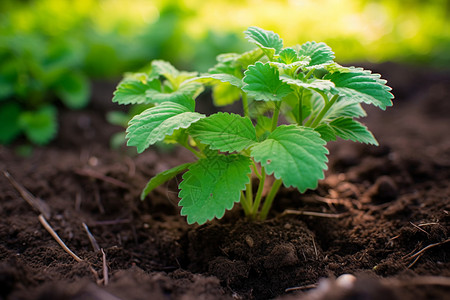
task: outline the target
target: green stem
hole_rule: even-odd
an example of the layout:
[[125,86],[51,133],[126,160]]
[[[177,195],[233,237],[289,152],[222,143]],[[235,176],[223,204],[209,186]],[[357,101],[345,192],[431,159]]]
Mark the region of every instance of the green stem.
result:
[[246,191],[245,193],[248,206],[249,204],[250,214],[251,214],[253,203],[253,193],[252,189],[251,174],[249,176],[250,181],[247,185],[246,183]]
[[268,195],[265,200],[262,208],[260,214],[260,218],[261,220],[265,220],[271,207],[276,194],[281,186],[282,182],[282,180],[280,179],[276,179],[271,188]]
[[245,214],[247,217],[251,216],[251,208],[245,196],[243,191],[241,191],[241,195],[240,202]]
[[198,151],[193,148],[189,145],[189,142],[187,142],[181,145],[185,146],[184,147],[194,154],[197,158],[201,158],[202,156],[201,152]]
[[253,205],[252,210],[252,215],[255,216],[256,216],[257,213],[261,202],[262,194],[264,188],[265,178],[266,180],[266,175],[264,167],[262,167],[261,170],[261,179],[260,179],[258,188]]
[[312,75],[315,70],[313,67],[305,76],[304,78],[307,79]]
[[242,103],[243,107],[244,115],[245,116],[250,118],[249,112],[249,108],[247,95],[246,93],[242,93]]
[[262,176],[258,171],[257,167],[254,160],[252,159],[253,170],[255,175],[256,175],[259,180],[261,180]]
[[275,102],[275,108],[274,113],[272,119],[271,131],[273,132],[276,128],[278,124],[278,119],[280,111],[281,104],[280,104],[279,101]]
[[303,93],[303,89],[301,89],[301,95],[299,92],[295,93],[298,99],[298,115],[299,113],[298,120],[298,125],[301,126],[303,125],[303,116],[302,105]]
[[329,102],[327,102],[317,117],[311,125],[312,128],[315,128],[320,122],[323,118],[326,113],[336,101],[338,99],[339,95],[334,95]]

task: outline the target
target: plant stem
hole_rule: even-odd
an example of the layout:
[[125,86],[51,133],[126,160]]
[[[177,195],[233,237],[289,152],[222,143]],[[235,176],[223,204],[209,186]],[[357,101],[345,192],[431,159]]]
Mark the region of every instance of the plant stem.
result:
[[251,208],[248,203],[243,191],[241,191],[241,195],[240,202],[246,216],[250,216],[251,214]]
[[193,148],[189,145],[189,142],[187,142],[181,145],[185,146],[184,147],[194,154],[197,158],[201,158],[202,156],[201,152],[198,151]]
[[278,123],[278,119],[280,111],[281,103],[278,102],[280,101],[276,101],[275,104],[275,108],[274,113],[272,119],[271,131],[273,132],[276,128]]
[[317,117],[312,124],[311,127],[314,128],[318,125],[323,118],[326,113],[336,101],[338,99],[339,95],[334,95],[329,102],[327,102]]
[[298,115],[299,113],[298,120],[298,125],[301,126],[303,125],[303,118],[302,105],[303,93],[303,89],[301,89],[301,93],[299,92],[295,93],[298,99]]
[[250,173],[249,178],[250,180],[248,184],[246,184],[246,192],[245,192],[247,203],[249,206],[250,212],[251,214],[253,203],[253,193],[252,186],[251,175]]
[[281,186],[282,182],[282,180],[280,179],[276,179],[271,188],[267,197],[266,198],[260,213],[260,218],[261,220],[265,220],[271,207],[276,194]]
[[305,76],[304,78],[307,79],[312,75],[315,70],[315,68],[312,68]]
[[261,202],[262,194],[266,177],[265,169],[263,166],[261,169],[261,178],[259,182],[258,188],[253,205],[252,210],[252,215],[255,217],[257,213]]
[[245,117],[249,117],[250,118],[249,114],[249,110],[247,94],[243,92],[242,95],[242,102],[244,114]]
[[255,175],[256,175],[259,180],[261,180],[262,176],[258,171],[257,167],[253,159],[252,160],[253,170]]

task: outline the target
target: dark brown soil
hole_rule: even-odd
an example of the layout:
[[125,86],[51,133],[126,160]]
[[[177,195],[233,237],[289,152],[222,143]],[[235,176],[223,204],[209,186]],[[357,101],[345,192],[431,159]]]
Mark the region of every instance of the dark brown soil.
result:
[[[109,144],[110,135],[123,129],[106,124],[104,112],[114,107],[110,103],[113,86],[101,85],[90,108],[80,112],[63,111],[60,116],[61,127],[58,139],[47,147],[36,148],[29,158],[18,156],[16,146],[0,147],[0,170],[9,172],[15,180],[48,205],[52,214],[48,221],[61,238],[83,261],[77,262],[62,249],[39,222],[37,212],[32,209],[4,175],[0,173],[0,299],[272,299],[450,299],[450,117],[450,74],[390,64],[369,66],[388,79],[396,97],[394,107],[384,112],[369,108],[369,117],[364,121],[379,140],[381,147],[374,147],[339,141],[330,144],[329,171],[317,190],[301,195],[293,190],[282,188],[268,221],[251,223],[245,220],[238,205],[223,218],[200,226],[190,226],[178,215],[176,180],[157,189],[145,203],[139,200],[140,191],[151,175],[193,158],[184,151],[163,152],[155,148],[135,157],[132,149],[110,150]],[[94,251],[82,222],[87,225],[105,254]],[[293,214],[286,209],[331,214],[327,217]],[[337,277],[346,273],[356,275],[356,282],[346,285]],[[104,261],[108,268],[108,281],[103,270]]]

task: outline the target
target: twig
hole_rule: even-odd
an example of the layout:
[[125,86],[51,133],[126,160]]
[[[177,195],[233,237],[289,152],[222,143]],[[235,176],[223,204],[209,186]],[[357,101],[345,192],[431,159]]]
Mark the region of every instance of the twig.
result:
[[50,218],[51,214],[49,206],[41,199],[36,197],[30,193],[27,189],[20,184],[11,176],[9,172],[5,171],[3,171],[4,176],[7,178],[14,187],[20,194],[25,201],[32,207],[41,214],[47,218]]
[[417,225],[411,222],[409,223],[417,229],[423,232],[428,236],[431,235],[423,229],[421,228]]
[[411,259],[421,254],[425,251],[433,247],[441,245],[446,243],[450,241],[450,238],[444,241],[432,244],[429,245],[425,247],[419,251],[409,257]]
[[437,243],[431,244],[425,247],[414,254],[411,255],[407,258],[410,259],[417,258],[407,267],[408,269],[410,268],[415,264],[424,253],[427,250],[436,246],[437,246],[441,245],[450,241],[450,239],[447,239],[447,240]]
[[287,288],[286,287],[285,292],[290,292],[300,290],[312,289],[317,287],[319,285],[317,284],[311,284],[309,285],[301,286],[297,287],[293,287]]
[[314,238],[313,236],[312,239],[312,240],[315,253],[316,259],[317,261],[318,259],[318,253]]
[[99,172],[89,169],[78,169],[74,172],[79,175],[90,177],[104,181],[117,186],[125,189],[129,189],[130,187],[128,184],[116,179],[109,176],[107,176]]
[[286,209],[282,214],[282,215],[286,215],[290,214],[295,215],[303,215],[319,217],[330,218],[340,218],[348,215],[350,213],[333,214],[316,212],[308,211],[301,211]]
[[40,214],[39,217],[38,216],[40,222],[44,227],[52,236],[63,249],[69,254],[78,262],[84,261],[83,260],[70,250],[60,238],[58,235],[53,229],[42,214]]
[[82,224],[88,236],[90,242],[93,248],[96,252],[100,250],[100,248],[95,238],[90,231],[87,225],[86,225],[83,221]]
[[103,261],[103,281],[105,286],[108,285],[109,281],[108,269],[106,261],[106,256],[105,252],[101,249]]
[[98,207],[101,214],[105,214],[105,209],[101,201],[100,193],[98,188],[96,185],[94,188],[94,197]]

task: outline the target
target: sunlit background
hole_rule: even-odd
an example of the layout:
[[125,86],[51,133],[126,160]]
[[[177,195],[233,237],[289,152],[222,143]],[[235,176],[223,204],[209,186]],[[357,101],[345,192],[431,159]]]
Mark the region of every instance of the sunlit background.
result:
[[[247,48],[242,32],[249,26],[257,26],[280,33],[287,46],[311,40],[327,42],[335,51],[340,62],[368,60],[372,62],[395,61],[430,64],[439,67],[448,67],[450,63],[450,1],[446,0],[279,0],[217,0],[213,1],[193,0],[152,1],[148,0],[68,0],[46,0],[32,1],[2,0],[0,30],[2,47],[14,47],[6,37],[14,39],[42,38],[44,43],[64,43],[85,60],[83,68],[92,76],[114,76],[128,68],[135,68],[151,58],[162,58],[170,60],[180,67],[205,70],[211,65],[216,54],[231,51],[240,51]],[[29,51],[46,51],[37,46]]]
[[0,0],[0,130],[0,143],[9,143],[24,130],[30,139],[31,131],[38,138],[33,142],[46,143],[49,139],[40,139],[43,133],[36,129],[53,126],[56,133],[55,108],[46,104],[58,99],[68,108],[80,108],[86,105],[90,98],[90,84],[93,78],[117,82],[125,71],[136,71],[149,64],[152,59],[165,59],[180,69],[203,72],[213,65],[217,54],[229,52],[240,52],[252,48],[244,39],[243,31],[250,26],[256,26],[279,33],[287,47],[309,41],[326,42],[336,52],[336,60],[340,63],[364,62],[377,63],[389,61],[442,69],[450,69],[450,0],[217,0],[211,1],[192,0]]

